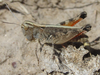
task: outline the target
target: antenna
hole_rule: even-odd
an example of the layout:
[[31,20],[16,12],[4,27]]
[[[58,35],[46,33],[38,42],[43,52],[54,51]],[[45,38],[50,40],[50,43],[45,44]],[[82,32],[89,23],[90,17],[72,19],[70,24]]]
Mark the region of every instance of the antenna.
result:
[[13,17],[14,17],[18,20],[17,21],[21,22],[20,21],[13,13],[7,4],[5,3],[6,6],[11,13],[12,13]]

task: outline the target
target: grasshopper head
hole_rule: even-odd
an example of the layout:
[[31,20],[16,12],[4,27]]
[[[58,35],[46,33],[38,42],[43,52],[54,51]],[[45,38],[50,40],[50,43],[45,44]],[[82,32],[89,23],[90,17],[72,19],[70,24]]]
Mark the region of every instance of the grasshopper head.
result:
[[26,38],[30,41],[35,40],[35,38],[33,36],[33,31],[34,25],[33,27],[32,22],[28,21],[24,21],[21,26],[22,31],[24,35],[25,37],[26,35]]

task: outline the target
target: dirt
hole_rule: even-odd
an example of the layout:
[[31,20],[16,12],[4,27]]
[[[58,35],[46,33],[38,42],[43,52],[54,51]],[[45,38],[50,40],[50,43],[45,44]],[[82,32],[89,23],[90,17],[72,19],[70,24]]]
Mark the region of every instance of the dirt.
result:
[[[35,42],[26,40],[26,38],[23,34],[21,30],[21,24],[26,20],[27,20],[38,23],[39,24],[57,24],[61,22],[77,16],[78,15],[82,12],[85,11],[87,12],[87,18],[76,24],[76,27],[80,26],[80,27],[85,25],[87,24],[91,24],[92,28],[90,29],[92,30],[85,34],[87,34],[89,38],[88,38],[90,42],[100,37],[100,33],[99,35],[100,29],[100,5],[100,1],[98,0],[93,0],[89,1],[85,0],[0,0],[0,75],[99,75],[100,65],[100,46],[99,45],[91,46],[90,50],[94,50],[92,51],[91,52],[91,56],[89,55],[89,51],[82,46],[81,46],[77,49],[75,46],[71,45],[69,45],[65,48],[56,48],[52,49],[52,46],[48,45],[44,45],[44,46],[42,49],[42,51],[40,51],[40,45],[37,39]],[[5,4],[5,3],[8,4],[8,5],[12,12],[10,12]]]

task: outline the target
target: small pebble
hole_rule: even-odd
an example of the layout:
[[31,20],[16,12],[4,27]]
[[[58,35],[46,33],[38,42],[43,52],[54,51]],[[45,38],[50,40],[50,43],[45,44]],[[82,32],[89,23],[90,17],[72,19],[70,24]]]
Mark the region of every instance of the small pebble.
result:
[[18,67],[17,66],[17,63],[16,62],[12,62],[13,69],[14,68]]

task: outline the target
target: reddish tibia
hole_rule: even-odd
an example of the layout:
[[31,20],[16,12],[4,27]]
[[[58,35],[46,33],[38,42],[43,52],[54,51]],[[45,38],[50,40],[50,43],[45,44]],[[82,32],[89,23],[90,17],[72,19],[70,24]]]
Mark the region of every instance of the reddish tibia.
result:
[[82,20],[82,18],[77,19],[79,20],[68,21],[70,22],[66,24],[67,23],[65,23],[61,25],[68,26],[73,26]]
[[72,38],[69,40],[71,40],[81,35],[87,31],[83,31],[81,32]]

